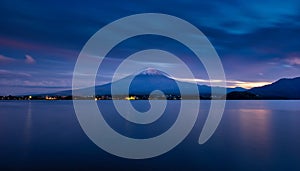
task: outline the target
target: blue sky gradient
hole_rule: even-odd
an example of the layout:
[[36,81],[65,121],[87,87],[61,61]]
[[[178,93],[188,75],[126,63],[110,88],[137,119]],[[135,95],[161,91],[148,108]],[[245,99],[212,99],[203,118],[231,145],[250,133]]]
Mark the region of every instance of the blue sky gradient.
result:
[[[235,0],[223,1],[167,1],[113,1],[32,1],[2,0],[0,6],[0,95],[30,93],[51,92],[70,88],[72,83],[72,74],[77,57],[81,49],[89,38],[102,27],[113,21],[126,16],[141,13],[161,13],[173,15],[191,23],[200,29],[208,38],[216,49],[223,63],[229,86],[243,86],[248,88],[263,83],[272,82],[280,78],[300,76],[300,1],[295,0],[277,1],[239,1]],[[200,83],[207,84],[205,71],[200,62],[194,61],[193,54],[181,44],[160,36],[139,36],[123,42],[116,47],[109,55],[97,79],[99,85],[110,81],[113,72],[118,63],[127,56],[140,50],[151,48],[157,48],[172,52],[184,60],[193,70]],[[165,64],[166,68],[173,66]]]

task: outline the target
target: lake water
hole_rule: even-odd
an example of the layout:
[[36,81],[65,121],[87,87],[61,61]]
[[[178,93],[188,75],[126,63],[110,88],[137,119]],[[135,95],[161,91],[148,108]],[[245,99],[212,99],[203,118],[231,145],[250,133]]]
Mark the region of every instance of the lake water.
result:
[[[133,160],[117,157],[104,151],[90,141],[81,128],[78,122],[73,108],[72,101],[0,101],[0,170],[273,170],[300,170],[300,101],[227,101],[225,112],[218,128],[210,140],[201,146],[197,142],[209,108],[210,101],[201,101],[201,109],[195,126],[185,140],[169,152],[154,158],[142,160]],[[180,101],[168,101],[166,116],[161,118],[155,123],[140,127],[121,118],[112,109],[111,101],[98,101],[99,108],[104,114],[107,121],[116,130],[126,136],[137,138],[147,138],[161,134],[169,128],[175,120]],[[149,106],[148,101],[133,101],[133,105],[139,110],[146,110]]]

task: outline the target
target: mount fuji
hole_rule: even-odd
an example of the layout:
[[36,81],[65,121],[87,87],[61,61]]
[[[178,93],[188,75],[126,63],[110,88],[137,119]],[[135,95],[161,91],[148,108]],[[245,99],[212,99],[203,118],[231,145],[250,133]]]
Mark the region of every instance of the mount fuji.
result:
[[[176,80],[166,73],[162,71],[158,70],[154,68],[148,68],[138,73],[131,75],[121,79],[114,82],[87,88],[81,89],[76,90],[76,94],[83,96],[91,96],[86,93],[91,91],[89,90],[95,88],[95,95],[111,95],[111,85],[117,87],[117,89],[114,93],[117,95],[126,95],[130,94],[137,95],[148,95],[155,90],[159,90],[166,94],[180,95],[180,92],[178,86],[182,87],[185,91],[186,95],[198,95],[191,91],[195,84],[193,83],[185,82]],[[202,97],[210,97],[211,93],[211,87],[204,85],[200,85],[196,84],[199,92]],[[233,88],[215,87],[218,92],[218,89],[221,93],[225,88],[227,92],[239,91],[244,91],[245,89],[239,87]],[[72,94],[72,90],[67,90],[51,94],[52,95],[68,96]],[[124,85],[129,82],[131,81],[129,88],[129,94]]]

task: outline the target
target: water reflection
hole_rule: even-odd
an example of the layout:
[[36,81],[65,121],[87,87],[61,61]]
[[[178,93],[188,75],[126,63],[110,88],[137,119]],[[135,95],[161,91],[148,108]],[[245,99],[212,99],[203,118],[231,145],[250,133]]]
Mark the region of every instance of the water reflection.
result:
[[[201,101],[201,111],[194,128],[186,139],[175,148],[166,154],[152,159],[136,161],[118,158],[101,150],[85,135],[76,119],[76,115],[73,110],[72,101],[30,101],[6,101],[0,103],[0,149],[0,170],[46,170],[83,170],[89,169],[96,170],[138,170],[145,168],[152,170],[257,170],[300,170],[300,133],[299,129],[300,121],[300,110],[299,101],[229,101],[220,125],[211,139],[203,145],[196,143],[206,118],[206,113],[209,109],[209,101]],[[133,127],[128,123],[116,119],[118,115],[112,108],[109,101],[101,101],[100,109],[106,114],[108,124],[115,126],[116,130],[125,135],[129,131],[133,137],[141,138],[153,136],[164,131],[172,125],[173,118],[177,118],[176,112],[180,106],[178,105],[179,101],[170,101],[170,111],[161,117],[167,117],[156,125],[147,125],[148,129]],[[145,102],[139,100],[138,104],[143,106]],[[187,116],[189,111],[198,109],[188,109]]]
[[265,155],[269,154],[271,146],[271,130],[270,126],[271,118],[271,112],[270,110],[262,109],[239,109],[238,112],[239,125],[240,131],[239,129],[240,135],[244,143],[249,147],[254,150],[259,150],[258,152]]
[[32,117],[32,106],[30,101],[28,104],[28,106],[26,116],[25,122],[24,133],[24,144],[29,144],[30,142],[31,137],[31,133]]

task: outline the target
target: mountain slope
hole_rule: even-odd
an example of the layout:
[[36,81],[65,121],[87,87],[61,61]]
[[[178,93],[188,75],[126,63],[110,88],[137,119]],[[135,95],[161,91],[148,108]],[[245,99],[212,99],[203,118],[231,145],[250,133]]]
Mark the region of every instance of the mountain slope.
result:
[[259,96],[261,98],[267,98],[286,99],[300,99],[300,77],[298,77],[296,78],[289,79],[287,78],[281,79],[269,85],[267,85],[260,87],[253,88],[248,91]]
[[[177,95],[181,94],[179,91],[178,85],[184,88],[185,92],[185,95],[195,95],[193,91],[191,91],[193,86],[197,86],[201,96],[210,97],[211,91],[211,87],[204,85],[196,85],[192,83],[187,82],[177,81],[172,78],[167,74],[163,72],[153,68],[149,68],[139,73],[129,76],[114,82],[102,85],[95,86],[95,91],[96,95],[111,95],[111,85],[117,87],[115,94],[120,95],[127,95],[129,91],[125,89],[124,85],[132,80],[131,84],[130,82],[129,94],[142,95],[149,95],[152,91],[156,90],[160,90],[166,94],[170,94]],[[237,91],[244,91],[245,89],[239,87],[233,88],[216,87],[217,92],[223,92],[225,88],[228,92]],[[89,88],[77,90],[77,94],[83,96],[87,96],[90,89],[93,89],[94,87]],[[56,95],[72,95],[72,90],[66,90],[68,91],[57,92]]]

